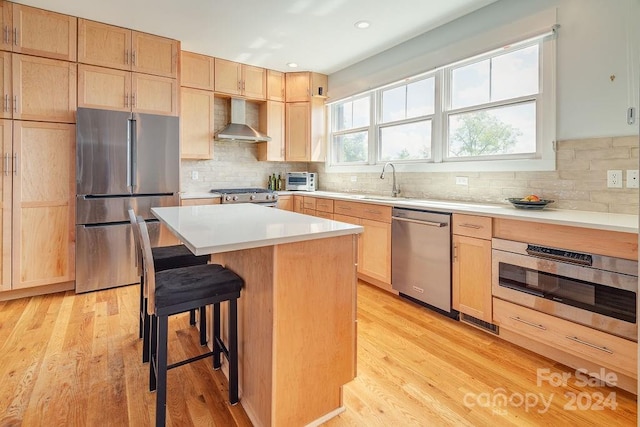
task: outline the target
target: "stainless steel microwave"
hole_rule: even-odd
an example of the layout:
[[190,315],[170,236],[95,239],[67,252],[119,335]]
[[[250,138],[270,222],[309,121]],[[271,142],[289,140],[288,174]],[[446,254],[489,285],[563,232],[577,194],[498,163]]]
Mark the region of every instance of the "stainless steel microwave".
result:
[[304,172],[287,172],[286,177],[285,190],[310,191],[316,191],[317,187],[317,182],[316,173]]

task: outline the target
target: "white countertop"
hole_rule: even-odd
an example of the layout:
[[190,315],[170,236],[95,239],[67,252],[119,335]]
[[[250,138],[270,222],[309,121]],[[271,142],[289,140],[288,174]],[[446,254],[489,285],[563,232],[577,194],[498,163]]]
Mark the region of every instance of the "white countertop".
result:
[[[370,195],[318,191],[314,192],[294,192],[298,194],[319,197],[402,207],[422,209],[443,212],[461,213],[483,215],[501,218],[530,221],[578,227],[633,233],[638,233],[638,215],[556,209],[549,207],[542,210],[517,209],[508,204],[502,204],[480,203],[397,198]],[[291,194],[291,192],[280,192],[280,194]]]
[[359,226],[291,212],[252,204],[231,204],[152,208],[151,212],[177,236],[195,255],[211,254],[288,243],[362,233],[363,228]]

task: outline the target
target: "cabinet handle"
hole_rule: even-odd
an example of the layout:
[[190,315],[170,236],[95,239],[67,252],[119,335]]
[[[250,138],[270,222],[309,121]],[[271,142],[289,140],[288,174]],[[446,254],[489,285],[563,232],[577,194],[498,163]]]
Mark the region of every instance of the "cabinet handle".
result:
[[5,153],[4,158],[4,175],[7,176],[9,175],[9,153]]
[[3,28],[3,41],[5,44],[9,44],[9,29],[8,25],[5,25]]
[[18,46],[18,31],[17,27],[14,27],[14,45],[17,46]]
[[540,324],[538,324],[522,319],[519,317],[514,317],[510,316],[509,318],[511,319],[525,324],[536,328],[542,330],[547,330],[547,328]]
[[242,81],[242,89],[244,92],[245,88],[245,81]]
[[13,157],[14,163],[14,175],[18,176],[18,154],[16,153],[15,152]]
[[136,66],[137,64],[136,51],[134,50],[132,50],[132,65]]
[[466,223],[458,225],[461,227],[475,229],[479,229],[483,228],[483,226],[475,224]]
[[455,263],[457,260],[457,253],[458,249],[457,245],[454,244],[453,249],[453,259]]
[[127,93],[125,93],[125,107],[129,107],[129,94]]
[[381,214],[381,211],[369,209],[365,209],[366,214],[367,213],[376,214]]
[[241,81],[238,81],[237,84],[237,89],[240,90],[241,90]]
[[134,93],[132,93],[132,108],[133,108],[137,107],[136,96],[136,94]]
[[4,111],[7,112],[9,111],[9,95],[7,94],[5,94],[4,105]]
[[125,52],[125,57],[124,55],[125,63],[125,64],[129,65],[129,49],[126,49]]
[[17,104],[17,95],[14,95],[14,112],[18,113]]
[[338,209],[348,210],[352,210],[351,209],[350,207],[342,206],[337,206]]
[[603,346],[599,346],[595,344],[585,341],[582,340],[577,337],[573,336],[566,336],[566,338],[573,341],[586,346],[605,352],[609,354],[614,354],[614,352],[607,348]]

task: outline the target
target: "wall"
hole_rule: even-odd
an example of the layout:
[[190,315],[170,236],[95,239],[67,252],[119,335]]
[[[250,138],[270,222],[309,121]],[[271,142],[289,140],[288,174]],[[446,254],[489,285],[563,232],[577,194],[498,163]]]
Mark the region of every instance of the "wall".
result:
[[[459,200],[475,202],[506,203],[505,199],[511,197],[522,197],[529,194],[536,194],[546,199],[556,200],[548,207],[604,212],[638,214],[638,189],[608,189],[606,183],[606,169],[622,169],[626,178],[626,169],[637,169],[639,158],[638,138],[634,136],[623,137],[583,139],[560,141],[557,145],[557,170],[550,172],[504,172],[470,173],[403,173],[397,175],[397,182],[402,192],[399,196],[432,199]],[[392,177],[390,169],[386,172],[384,181],[380,179],[380,172],[350,174],[324,173],[323,168],[316,164],[312,167],[319,175],[318,179],[320,188],[327,191],[342,191],[391,195]],[[455,185],[456,176],[468,176],[468,186]]]
[[475,12],[335,73],[329,76],[329,97],[336,99],[409,76],[460,58],[455,55],[478,53],[480,48],[497,47],[509,41],[518,34],[524,35],[549,29],[552,17],[560,25],[557,42],[557,140],[638,134],[638,126],[629,126],[626,122],[626,111],[629,106],[638,107],[640,72],[640,2],[636,0],[501,0]]

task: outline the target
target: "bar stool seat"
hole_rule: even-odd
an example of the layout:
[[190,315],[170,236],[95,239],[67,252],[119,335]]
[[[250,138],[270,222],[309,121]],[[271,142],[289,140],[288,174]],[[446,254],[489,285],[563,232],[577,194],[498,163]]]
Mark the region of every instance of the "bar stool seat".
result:
[[[166,422],[167,370],[208,357],[212,356],[214,369],[220,368],[220,353],[225,354],[229,364],[229,400],[232,405],[238,403],[238,353],[237,302],[244,284],[243,279],[232,271],[217,264],[184,267],[155,272],[146,222],[139,216],[137,222],[142,249],[145,281],[148,286],[148,301],[147,308],[151,323],[151,345],[149,371],[149,385],[151,391],[156,391],[156,426],[164,426]],[[213,304],[214,319],[213,336],[213,351],[195,356],[172,364],[168,364],[168,316],[189,311],[189,310]],[[228,302],[228,347],[223,343],[220,332],[220,306],[221,302]]]

